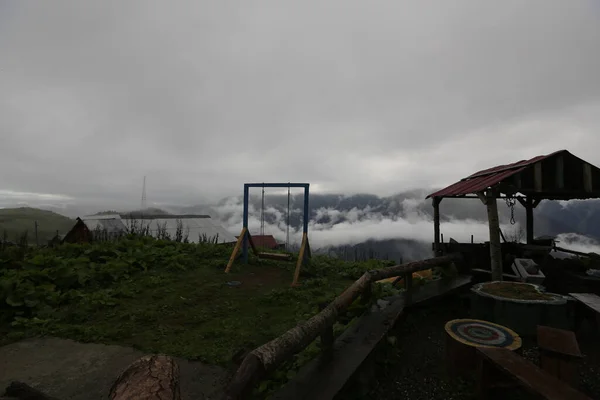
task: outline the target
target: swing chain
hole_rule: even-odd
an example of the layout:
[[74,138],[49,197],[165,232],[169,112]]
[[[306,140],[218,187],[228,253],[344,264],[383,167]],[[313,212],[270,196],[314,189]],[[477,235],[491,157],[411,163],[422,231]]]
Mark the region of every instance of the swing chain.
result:
[[507,207],[509,207],[511,211],[510,223],[511,225],[515,225],[516,222],[514,214],[514,208],[516,204],[516,199],[511,197],[506,197],[505,200]]
[[288,181],[288,188],[287,203],[287,207],[286,236],[286,246],[285,244],[286,251],[289,251],[289,239],[290,213],[290,185]]

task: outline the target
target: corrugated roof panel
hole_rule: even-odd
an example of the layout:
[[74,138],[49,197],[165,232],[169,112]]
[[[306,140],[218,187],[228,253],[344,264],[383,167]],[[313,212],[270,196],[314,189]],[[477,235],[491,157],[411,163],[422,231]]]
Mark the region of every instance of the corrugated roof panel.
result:
[[97,229],[104,230],[108,233],[116,233],[125,231],[126,227],[120,217],[121,216],[116,215],[109,219],[108,216],[88,216],[80,218],[84,223],[88,229],[92,231]]
[[253,243],[256,247],[261,248],[276,249],[278,246],[277,240],[271,235],[251,235]]
[[479,171],[465,178],[458,182],[427,196],[426,198],[435,197],[450,197],[476,193],[484,190],[501,182],[511,176],[522,171],[527,167],[533,164],[562,152],[568,152],[564,149],[547,155],[537,156],[528,160],[523,160],[510,164],[498,166]]
[[491,175],[486,175],[478,177],[462,180],[439,191],[427,196],[427,198],[434,197],[444,197],[459,196],[479,192],[484,190],[525,169],[524,167],[518,169],[505,171]]
[[[209,238],[215,238],[218,234],[218,243],[229,243],[236,242],[236,238],[224,228],[214,222],[209,218],[183,218],[179,219],[167,218],[157,218],[155,219],[146,219],[142,221],[138,221],[138,225],[149,228],[150,234],[155,237],[158,236],[159,230],[164,228],[167,234],[172,238],[176,237],[177,227],[177,222],[181,220],[183,231],[183,235],[187,235],[190,242],[198,243],[201,236],[205,235]],[[125,219],[126,226],[131,226],[131,220]]]

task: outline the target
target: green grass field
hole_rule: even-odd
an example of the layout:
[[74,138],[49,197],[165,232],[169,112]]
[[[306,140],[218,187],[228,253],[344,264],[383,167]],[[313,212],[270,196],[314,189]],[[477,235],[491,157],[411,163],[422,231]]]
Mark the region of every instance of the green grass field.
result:
[[[0,335],[4,343],[32,336],[49,335],[83,341],[127,345],[149,352],[159,352],[235,369],[234,358],[276,337],[319,311],[319,303],[330,301],[367,270],[384,267],[391,262],[376,261],[353,263],[320,256],[314,257],[301,274],[301,286],[292,288],[291,284],[295,262],[264,261],[251,256],[249,265],[236,263],[231,273],[225,275],[224,270],[232,248],[205,243],[188,244],[143,237],[129,237],[117,242],[75,245],[65,244],[53,249],[9,247],[0,252]],[[316,342],[277,373],[260,391],[270,390],[285,380],[290,370],[296,369],[316,353],[320,344]],[[357,302],[335,327],[337,333],[366,307]],[[227,283],[242,282],[238,286]]]
[[55,235],[57,231],[61,234],[68,232],[74,225],[74,220],[59,214],[49,211],[26,207],[20,208],[10,208],[0,209],[0,240],[5,238],[5,234],[7,240],[16,242],[26,231],[29,243],[35,243],[35,222],[38,221],[38,236],[40,244],[44,244]]

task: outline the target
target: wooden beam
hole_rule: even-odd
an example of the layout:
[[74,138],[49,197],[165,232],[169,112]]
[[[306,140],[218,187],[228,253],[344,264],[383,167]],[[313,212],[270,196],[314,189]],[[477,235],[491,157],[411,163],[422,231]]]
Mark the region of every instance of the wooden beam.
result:
[[463,261],[462,255],[459,252],[447,255],[408,263],[394,266],[368,272],[374,282],[387,278],[398,277],[407,273],[411,273],[426,270],[435,267],[443,266],[450,263]]
[[484,193],[485,192],[477,192],[477,197],[481,200],[484,205],[487,205],[488,199]]
[[542,200],[541,198],[537,198],[533,200],[532,207],[535,208],[539,205]]
[[564,160],[562,155],[558,155],[556,158],[556,185],[557,189],[561,190],[564,189]]
[[490,255],[492,275],[492,279],[496,281],[501,281],[503,270],[500,236],[500,229],[498,211],[496,196],[490,189],[486,194],[486,203],[488,216],[490,251]]
[[507,241],[504,235],[502,230],[500,228],[499,230],[500,236],[502,240],[503,243],[507,243]]
[[592,178],[592,172],[591,165],[587,163],[586,162],[583,166],[583,174],[584,188],[585,192],[591,192],[593,191]]
[[540,192],[543,190],[543,186],[542,181],[543,183],[542,165],[541,162],[538,162],[534,164],[534,188],[536,192]]
[[527,244],[533,244],[534,236],[534,228],[533,211],[534,207],[533,204],[533,200],[531,197],[527,197],[525,206],[526,212],[526,240]]

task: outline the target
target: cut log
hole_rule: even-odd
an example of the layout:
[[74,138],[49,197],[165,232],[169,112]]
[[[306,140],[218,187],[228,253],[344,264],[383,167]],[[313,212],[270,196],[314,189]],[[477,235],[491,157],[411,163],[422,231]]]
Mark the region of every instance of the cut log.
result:
[[161,400],[180,400],[179,368],[176,362],[170,357],[162,355],[148,355],[140,358],[127,367],[116,380],[110,390],[109,399],[114,400],[154,399]]
[[58,400],[54,397],[51,397],[32,387],[22,382],[14,381],[7,387],[4,394],[5,398],[9,399],[28,400]]
[[370,272],[373,281],[378,281],[384,279],[395,277],[400,277],[400,280],[405,274],[417,272],[429,269],[433,267],[440,267],[454,262],[458,262],[462,261],[462,255],[459,253],[454,253],[448,255],[427,259],[381,269]]

